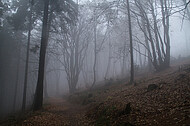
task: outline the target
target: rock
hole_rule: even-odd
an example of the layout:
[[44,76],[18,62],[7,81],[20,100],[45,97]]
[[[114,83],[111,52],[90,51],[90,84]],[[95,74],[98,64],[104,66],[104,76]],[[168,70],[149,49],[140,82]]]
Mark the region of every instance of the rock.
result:
[[150,84],[150,86],[149,84],[147,90],[148,92],[153,90],[158,89],[158,85],[154,84]]
[[124,110],[120,112],[119,116],[120,115],[121,116],[122,115],[126,115],[130,114],[131,110],[131,103],[127,103],[129,104],[126,104],[126,106]]
[[125,108],[124,114],[125,113],[126,114],[130,114],[131,110],[131,103],[128,103]]

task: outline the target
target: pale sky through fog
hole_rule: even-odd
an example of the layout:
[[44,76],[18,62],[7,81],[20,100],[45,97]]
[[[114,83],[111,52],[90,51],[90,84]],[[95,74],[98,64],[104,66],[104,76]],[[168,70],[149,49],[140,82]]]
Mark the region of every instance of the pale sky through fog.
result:
[[182,20],[183,19],[175,17],[177,18],[173,18],[176,20],[172,20],[171,23],[170,33],[171,37],[171,55],[174,56],[174,54],[177,58],[180,55],[185,55],[185,56],[189,54],[189,49],[190,45],[189,43],[190,37],[188,33],[187,32],[190,26],[189,21],[184,20],[183,23],[183,27],[182,24]]

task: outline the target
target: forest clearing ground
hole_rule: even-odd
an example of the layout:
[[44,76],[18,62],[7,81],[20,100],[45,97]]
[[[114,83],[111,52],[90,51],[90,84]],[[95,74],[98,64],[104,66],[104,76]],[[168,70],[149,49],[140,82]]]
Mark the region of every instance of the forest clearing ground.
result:
[[[189,61],[186,63],[182,63],[186,65],[182,65],[179,68],[179,64],[175,65],[168,69],[164,71],[153,74],[146,77],[140,77],[136,79],[137,86],[127,85],[126,82],[121,84],[114,83],[93,89],[95,90],[85,91],[79,92],[72,95],[67,96],[67,98],[49,98],[45,104],[43,109],[34,113],[23,121],[19,122],[18,125],[29,126],[48,126],[52,125],[59,126],[126,126],[135,125],[139,126],[143,125],[170,126],[189,126],[190,122],[190,66]],[[159,87],[147,92],[147,87],[151,84],[155,84]],[[130,113],[126,112],[126,105],[130,104]]]

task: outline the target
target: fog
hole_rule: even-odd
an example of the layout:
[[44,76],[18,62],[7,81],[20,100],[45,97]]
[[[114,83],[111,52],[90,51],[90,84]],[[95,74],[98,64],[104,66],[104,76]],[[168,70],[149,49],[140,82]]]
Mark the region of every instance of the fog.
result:
[[[124,79],[130,82],[131,72],[131,50],[133,50],[134,70],[134,76],[157,72],[166,69],[182,58],[190,58],[190,12],[189,14],[190,5],[185,5],[183,0],[178,0],[172,1],[172,4],[164,5],[154,0],[149,1],[130,0],[131,23],[129,17],[127,10],[127,5],[126,0],[120,0],[116,1],[110,0],[76,0],[72,1],[64,0],[65,2],[58,0],[54,2],[50,0],[46,23],[45,25],[44,2],[35,0],[30,2],[27,0],[0,0],[0,102],[0,117],[5,117],[10,114],[23,112],[23,95],[26,95],[26,101],[25,110],[32,109],[35,103],[35,99],[39,94],[35,92],[41,91],[43,95],[43,100],[53,97],[62,97],[67,94],[72,94],[81,91],[91,89],[97,86],[102,85],[111,80],[120,80]],[[132,28],[132,41],[129,35],[129,24]],[[40,70],[43,75],[40,81],[39,72],[39,66],[44,67]],[[24,88],[24,82],[26,75],[27,77],[26,90]],[[41,82],[42,89],[38,89],[38,83]],[[130,48],[130,42],[133,42],[133,49]],[[44,55],[45,62],[43,64],[41,59]],[[45,55],[40,51],[43,46]],[[168,7],[168,10],[162,9],[162,6]],[[28,69],[26,72],[26,62],[28,62]],[[29,61],[26,60],[28,50]],[[28,41],[30,46],[27,50]],[[32,31],[29,37],[29,31]],[[44,26],[46,27],[43,33]]]

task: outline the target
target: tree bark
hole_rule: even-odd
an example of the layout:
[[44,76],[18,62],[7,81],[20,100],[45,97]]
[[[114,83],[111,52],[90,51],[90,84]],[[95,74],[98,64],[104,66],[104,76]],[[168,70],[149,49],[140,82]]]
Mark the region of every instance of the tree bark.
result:
[[[19,74],[20,76],[19,70],[20,66],[20,62],[21,58],[20,60],[21,56],[21,43],[18,43],[18,56],[17,63],[16,74],[17,72],[16,76],[16,80],[15,87],[14,95],[13,108],[14,113],[16,109],[16,108],[17,94],[17,89],[18,91],[17,87],[18,89],[19,79]],[[17,35],[20,36],[20,34]]]
[[143,66],[141,54],[141,49],[139,44],[138,43],[139,56],[140,68],[143,68]]
[[164,62],[164,66],[163,64],[162,69],[168,68],[170,65],[170,43],[169,28],[169,14],[168,10],[169,12],[166,1],[160,0],[161,6],[162,18],[162,22],[164,29],[164,42],[166,46],[166,54]]
[[148,42],[147,33],[146,27],[145,24],[146,26],[145,21],[142,17],[141,19],[142,25],[142,30],[145,32],[143,32],[146,46],[147,47],[146,50],[147,48],[148,58],[148,68],[150,72],[152,69],[152,61],[151,60],[152,56],[150,52],[150,47]]
[[[44,83],[44,97],[46,98],[50,97],[48,96],[48,92],[47,89],[48,91],[47,77],[46,78],[47,74],[46,76],[47,72],[47,68],[49,59],[48,61],[48,55],[46,55],[45,60],[45,67],[44,80],[45,80]],[[47,29],[47,46],[49,42],[48,39],[49,41],[49,36],[50,28],[52,20],[53,12],[52,7],[49,14],[48,24]]]
[[[47,77],[47,73],[45,73],[44,76],[44,98],[48,98],[48,90]],[[46,68],[45,67],[45,69],[46,69]]]
[[47,32],[48,26],[48,16],[49,4],[49,0],[45,0],[44,5],[44,12],[43,21],[42,32],[41,43],[40,52],[39,63],[38,78],[36,90],[35,96],[34,107],[33,109],[36,110],[38,110],[42,108],[43,102],[43,87],[44,73],[45,59],[47,44],[47,40],[48,32],[47,34],[48,30]]
[[109,52],[108,56],[109,54],[108,58],[108,62],[106,71],[104,79],[105,77],[105,80],[109,78],[106,77],[108,77],[108,73],[110,69],[111,59],[111,46],[110,33],[110,24],[108,20],[108,36],[109,48],[108,47],[109,51]]
[[94,59],[93,72],[93,80],[92,87],[91,87],[92,89],[96,82],[96,70],[97,56],[97,41],[96,43],[97,39],[96,41],[97,37],[96,39],[97,35],[96,34],[97,30],[96,32],[97,26],[97,22],[96,24],[97,20],[96,17],[96,13],[94,9],[94,16],[95,14],[94,21]]
[[159,65],[162,66],[163,62],[162,58],[160,45],[159,40],[158,33],[158,29],[156,17],[154,7],[152,2],[150,2],[151,8],[151,13],[153,18],[154,24],[154,30],[153,28],[154,32],[155,38],[156,47],[158,55],[158,57]]
[[27,86],[28,76],[28,72],[29,58],[30,46],[31,34],[32,24],[32,20],[33,6],[33,0],[32,0],[30,4],[31,4],[30,12],[29,23],[28,39],[27,46],[26,62],[25,67],[25,72],[24,83],[23,96],[22,107],[22,111],[25,111],[26,104],[26,100]]
[[134,65],[133,52],[133,48],[132,35],[132,31],[131,20],[130,9],[129,0],[127,0],[127,4],[128,18],[129,30],[130,44],[130,48],[131,62],[131,72],[130,83],[133,84],[134,82]]

